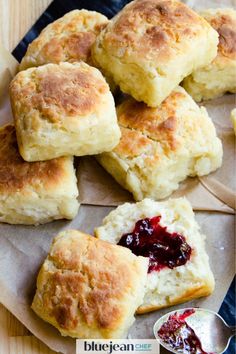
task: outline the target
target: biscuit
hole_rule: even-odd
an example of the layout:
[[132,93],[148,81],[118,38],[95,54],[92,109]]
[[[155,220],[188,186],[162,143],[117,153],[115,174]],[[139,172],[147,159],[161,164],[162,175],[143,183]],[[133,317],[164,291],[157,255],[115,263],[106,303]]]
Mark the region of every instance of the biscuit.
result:
[[231,113],[231,120],[233,125],[235,136],[236,134],[236,108],[232,110]]
[[118,144],[120,137],[120,130],[118,125],[113,97],[105,80],[98,70],[80,61],[80,63],[72,63],[49,64],[19,72],[10,84],[10,94],[17,135],[19,150],[23,158],[27,161],[37,161],[46,160],[62,156],[73,155],[78,156],[94,154],[112,150]]
[[[141,248],[133,250],[140,255],[149,253],[149,269],[143,304],[138,309],[137,313],[143,313],[180,303],[211,294],[214,289],[214,278],[209,265],[209,260],[205,248],[204,241],[205,237],[199,231],[199,227],[194,218],[194,214],[190,204],[184,197],[178,199],[170,199],[165,202],[155,202],[149,199],[144,200],[135,204],[126,203],[120,206],[113,211],[103,220],[102,225],[95,230],[96,237],[115,244],[119,242],[121,245],[121,237],[129,237],[129,243],[135,245],[137,234],[137,226],[134,240],[132,237],[132,232],[137,221],[144,219],[148,233],[144,237],[140,239]],[[160,230],[159,237],[163,236],[162,240],[156,239],[154,244],[148,244],[151,238],[155,237],[154,229],[157,224],[157,232]],[[182,245],[175,243],[173,247],[168,242],[173,239],[182,240]],[[159,250],[164,249],[164,252],[155,252],[155,247],[159,245]],[[155,225],[150,227],[148,219]],[[172,256],[172,250],[177,257]],[[162,231],[166,234],[161,235]],[[171,233],[170,239],[168,233]],[[188,253],[189,257],[185,258]]]
[[91,64],[91,47],[100,31],[106,26],[109,21],[105,16],[95,11],[79,10],[73,10],[47,26],[41,33],[28,47],[27,51],[20,64],[19,70],[24,70],[28,68],[43,65],[49,63],[74,62],[82,60]]
[[211,99],[221,96],[227,92],[236,93],[236,11],[232,9],[223,9],[211,9],[203,11],[201,14],[219,34],[219,41],[217,57],[209,64],[202,68],[196,70],[183,81],[183,86],[191,95],[195,101],[199,101]]
[[217,54],[218,34],[204,19],[180,1],[172,0],[135,0],[129,4],[116,16],[110,22],[99,34],[92,48],[92,58],[98,65],[112,76],[115,83],[119,85],[122,91],[131,95],[138,101],[143,101],[150,106],[155,107],[160,104],[185,77],[198,68],[209,64]]
[[69,336],[79,338],[125,338],[129,328],[134,321],[134,312],[143,301],[145,284],[147,278],[148,258],[138,257],[126,248],[110,244],[75,230],[67,230],[60,233],[54,240],[50,252],[39,273],[37,281],[37,290],[33,301],[32,308],[41,318],[56,327],[63,336]]
[[12,224],[39,224],[48,222],[57,219],[72,219],[76,216],[79,206],[77,199],[78,193],[77,184],[72,157],[66,157],[55,159],[50,161],[29,163],[23,160],[18,151],[16,139],[15,128],[10,124],[0,128],[0,222],[4,222]]
[[220,167],[222,162],[222,142],[217,138],[215,128],[204,107],[200,108],[186,92],[183,88],[177,87],[167,99],[158,108],[151,108],[142,103],[136,101],[131,98],[126,100],[117,107],[117,115],[122,134],[120,142],[112,152],[100,154],[96,157],[99,162],[122,186],[133,194],[135,200],[141,200],[146,197],[154,199],[163,199],[171,194],[187,176],[201,176],[206,175]]

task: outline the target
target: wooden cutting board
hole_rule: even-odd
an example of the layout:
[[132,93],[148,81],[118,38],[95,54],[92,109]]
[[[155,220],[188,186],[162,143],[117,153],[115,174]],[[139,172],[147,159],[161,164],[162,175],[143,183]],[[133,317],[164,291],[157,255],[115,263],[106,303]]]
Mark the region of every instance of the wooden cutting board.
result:
[[[52,0],[0,0],[0,41],[7,50],[12,51],[21,39],[34,23]],[[11,313],[0,304],[0,354],[51,354],[55,353],[48,348],[41,342],[32,335],[30,333]]]

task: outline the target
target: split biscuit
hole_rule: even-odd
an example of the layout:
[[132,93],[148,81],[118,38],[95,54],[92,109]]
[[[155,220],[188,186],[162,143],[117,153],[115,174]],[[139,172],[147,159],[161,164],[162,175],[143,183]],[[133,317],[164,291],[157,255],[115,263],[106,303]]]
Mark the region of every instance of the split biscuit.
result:
[[[152,236],[153,229],[148,224],[150,219],[159,221],[163,231],[167,230],[167,235],[163,236],[159,244],[157,239],[150,250],[154,251],[157,246],[161,249],[166,250],[166,256],[169,257],[173,250],[178,256],[178,262],[182,260],[187,247],[191,249],[190,257],[185,264],[176,265],[172,264],[171,257],[168,266],[160,267],[156,269],[150,269],[150,265],[154,263],[153,254],[149,255],[149,271],[146,284],[143,304],[138,308],[137,313],[143,313],[185,302],[197,298],[211,294],[214,289],[214,277],[210,268],[208,256],[205,249],[205,236],[201,234],[190,204],[185,198],[171,199],[165,202],[155,202],[149,199],[144,200],[135,204],[125,203],[117,208],[104,218],[102,225],[95,230],[95,235],[100,239],[116,244],[120,241],[122,235],[127,235],[131,244],[139,241],[132,240],[131,234],[137,222],[143,219],[148,227],[147,244],[143,238],[142,243],[143,249],[147,248]],[[171,239],[177,239],[173,249],[168,249],[171,243],[165,243],[165,237],[168,237],[169,232]],[[165,252],[157,252],[155,262],[160,262],[165,254]],[[181,239],[184,241],[178,250],[176,246]],[[139,254],[143,255],[141,247],[141,254],[139,249]],[[138,237],[136,232],[134,237]],[[157,231],[159,227],[157,224]]]

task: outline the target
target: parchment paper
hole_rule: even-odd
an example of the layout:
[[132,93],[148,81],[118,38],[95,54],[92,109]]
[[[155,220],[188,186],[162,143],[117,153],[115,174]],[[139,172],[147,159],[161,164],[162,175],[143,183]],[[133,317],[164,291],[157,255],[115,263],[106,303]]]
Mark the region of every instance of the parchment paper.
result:
[[[81,201],[86,201],[86,197],[96,201],[105,206],[97,206],[87,205],[81,206],[77,217],[72,221],[58,221],[36,227],[32,226],[16,226],[5,224],[0,224],[0,301],[5,306],[36,336],[49,346],[53,350],[67,354],[75,354],[75,340],[60,336],[59,332],[51,326],[39,319],[30,308],[35,289],[36,276],[40,267],[48,252],[52,238],[59,232],[64,229],[76,228],[92,234],[94,227],[99,225],[104,216],[108,214],[113,208],[107,205],[116,205],[128,200],[132,200],[131,196],[116,184],[108,174],[98,172],[100,167],[86,158],[80,162],[85,172],[88,167],[96,174],[96,179],[92,178],[91,172],[79,176],[80,195]],[[195,209],[201,207],[212,212],[197,212],[196,217],[201,227],[202,232],[206,234],[206,245],[211,265],[216,281],[216,290],[210,297],[193,301],[186,305],[191,306],[198,306],[218,310],[232,280],[235,271],[234,266],[235,247],[234,234],[234,218],[232,209],[225,204],[227,197],[224,192],[221,198],[213,196],[218,187],[211,183],[211,193],[208,192],[209,180],[204,178],[200,184],[197,179],[190,179],[187,183],[183,183],[180,190],[174,195],[187,194],[190,201],[195,204]],[[208,109],[217,126],[218,133],[224,137],[224,160],[223,167],[212,176],[214,180],[219,182],[231,190],[235,187],[235,175],[233,169],[234,164],[233,137],[233,132],[229,118],[229,113],[235,102],[232,94],[206,104]],[[5,51],[0,49],[0,125],[12,119],[8,100],[7,89],[10,78],[16,68],[16,62]],[[129,332],[133,338],[153,338],[152,327],[157,318],[170,310],[166,309],[151,314],[139,316]],[[202,1],[206,7],[210,6],[208,1]],[[228,6],[232,6],[236,2],[228,1]],[[103,188],[104,182],[105,178],[106,190]],[[195,2],[200,5],[200,1]]]

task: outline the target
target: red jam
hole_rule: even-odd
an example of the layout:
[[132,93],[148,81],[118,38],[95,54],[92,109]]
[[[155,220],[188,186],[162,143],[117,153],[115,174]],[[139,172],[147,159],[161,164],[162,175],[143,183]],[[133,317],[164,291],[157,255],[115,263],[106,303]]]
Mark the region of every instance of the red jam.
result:
[[181,353],[190,354],[215,354],[213,353],[207,353],[202,349],[202,345],[200,340],[197,336],[192,328],[186,323],[185,319],[193,314],[195,311],[194,309],[190,309],[181,314],[176,314],[170,315],[168,319],[161,327],[157,333],[160,339],[169,346],[169,347],[178,351]]
[[129,248],[135,255],[149,257],[149,268],[147,272],[158,271],[165,267],[174,268],[185,264],[190,258],[192,249],[188,244],[184,236],[175,232],[171,233],[167,231],[167,227],[160,225],[161,215],[156,217],[142,219],[136,222],[134,230],[130,233],[124,234],[121,238],[118,244],[119,245]]

